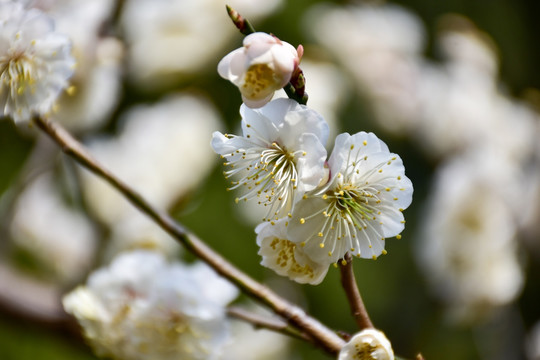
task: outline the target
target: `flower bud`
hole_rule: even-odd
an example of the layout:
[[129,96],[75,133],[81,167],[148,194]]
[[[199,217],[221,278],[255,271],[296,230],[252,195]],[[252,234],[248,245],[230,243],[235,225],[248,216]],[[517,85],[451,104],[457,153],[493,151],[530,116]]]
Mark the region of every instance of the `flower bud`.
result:
[[364,360],[394,360],[393,350],[389,341],[382,332],[375,329],[366,329],[353,336],[350,340],[342,349],[339,354],[338,360],[351,360],[355,359]]
[[258,32],[246,36],[243,42],[243,47],[235,50],[224,57],[218,65],[218,73],[224,78],[229,80],[239,88],[244,102],[249,108],[260,108],[271,100],[275,91],[285,86],[290,80],[292,74],[300,60],[297,50],[290,44],[281,41],[276,37],[262,32]]

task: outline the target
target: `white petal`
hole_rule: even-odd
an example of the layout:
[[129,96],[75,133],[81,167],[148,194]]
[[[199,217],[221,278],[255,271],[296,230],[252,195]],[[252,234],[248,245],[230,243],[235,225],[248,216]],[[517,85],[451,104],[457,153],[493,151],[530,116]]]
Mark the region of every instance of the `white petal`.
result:
[[299,148],[305,151],[306,155],[300,154],[297,159],[297,164],[299,177],[303,183],[299,186],[303,186],[302,191],[308,191],[312,190],[319,185],[325,176],[327,176],[327,172],[324,166],[327,156],[326,150],[318,138],[313,134],[304,134],[300,136],[299,143]]

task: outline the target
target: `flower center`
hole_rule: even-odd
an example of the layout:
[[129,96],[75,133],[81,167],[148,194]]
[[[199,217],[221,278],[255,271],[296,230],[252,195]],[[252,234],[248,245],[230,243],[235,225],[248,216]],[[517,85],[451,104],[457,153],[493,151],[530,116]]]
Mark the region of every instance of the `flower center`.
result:
[[234,175],[243,175],[240,179],[232,182],[232,186],[228,190],[235,189],[241,187],[248,190],[243,196],[236,199],[236,201],[252,199],[256,198],[259,204],[269,207],[265,220],[269,221],[273,218],[276,220],[284,215],[292,206],[294,199],[294,191],[296,190],[298,181],[298,174],[295,162],[295,155],[274,141],[268,148],[253,147],[243,152],[237,151],[231,160],[224,165],[230,165],[233,169],[225,172],[225,176],[228,178]]
[[276,90],[277,82],[274,72],[267,64],[255,64],[250,66],[245,75],[244,82],[242,85],[241,90],[242,94],[248,98],[253,99],[263,98]]
[[364,343],[360,344],[355,344],[355,352],[353,356],[353,359],[365,360],[376,360],[377,358],[378,357],[374,356],[375,351],[376,353],[377,347],[370,344]]
[[35,90],[35,86],[36,82],[33,76],[33,68],[31,63],[23,54],[15,57],[0,60],[0,83],[5,86],[11,89],[11,96],[20,95],[24,94],[28,88],[33,93]]
[[[347,182],[342,182],[321,196],[326,201],[328,205],[317,214],[323,213],[325,220],[318,236],[322,239],[318,246],[328,252],[328,256],[333,256],[334,250],[338,247],[338,243],[347,239],[347,249],[359,256],[360,243],[357,234],[362,231],[368,231],[377,234],[378,237],[383,238],[375,222],[381,213],[377,208],[381,202],[379,197],[380,191],[368,184],[364,184],[360,186]],[[307,218],[300,220],[305,222]],[[330,247],[326,247],[327,243]]]
[[312,278],[314,277],[314,271],[312,267],[307,264],[302,267],[296,260],[294,253],[297,244],[285,239],[274,238],[270,245],[273,250],[278,252],[276,259],[276,265],[283,268],[288,267],[291,272],[299,274],[305,274]]

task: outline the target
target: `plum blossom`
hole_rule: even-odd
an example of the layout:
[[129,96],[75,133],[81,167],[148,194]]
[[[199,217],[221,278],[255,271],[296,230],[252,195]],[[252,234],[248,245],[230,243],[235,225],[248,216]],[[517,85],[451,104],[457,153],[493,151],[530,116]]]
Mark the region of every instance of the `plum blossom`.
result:
[[[435,294],[444,302],[448,315],[452,320],[463,323],[471,323],[489,318],[499,309],[515,300],[519,295],[524,285],[524,273],[519,261],[519,251],[517,239],[517,226],[510,200],[523,197],[511,191],[520,191],[520,183],[513,179],[514,165],[501,160],[501,156],[491,157],[486,153],[479,154],[475,152],[455,158],[439,167],[434,180],[434,186],[426,205],[425,214],[416,253],[419,261]],[[501,189],[505,189],[505,196],[501,196]]]
[[68,80],[73,73],[75,61],[70,53],[70,42],[68,38],[56,32],[54,23],[52,19],[37,9],[25,9],[22,3],[8,2],[2,2],[0,8],[0,116],[9,116],[16,122],[29,121],[34,114],[43,115],[51,111],[55,102],[62,91],[68,87]]
[[381,254],[385,254],[385,238],[395,236],[399,238],[405,222],[402,212],[411,204],[413,190],[412,183],[405,175],[405,171],[401,158],[397,155],[389,152],[388,147],[372,133],[361,132],[351,136],[347,133],[338,135],[329,163],[331,178],[325,186],[305,195],[294,207],[287,231],[289,240],[300,245],[311,259],[318,262],[323,261],[336,262],[348,252],[358,257],[375,259]]
[[244,102],[249,108],[259,108],[271,100],[275,91],[284,87],[290,80],[292,74],[301,59],[297,51],[292,45],[278,39],[274,36],[265,33],[257,32],[244,37],[243,47],[235,50],[224,57],[218,65],[218,73],[224,78],[229,80],[239,88]]
[[240,189],[244,194],[235,201],[254,199],[260,204],[268,207],[267,220],[278,219],[287,215],[296,200],[306,191],[314,190],[327,175],[324,165],[327,154],[324,147],[328,134],[328,125],[318,113],[290,99],[276,99],[260,109],[251,109],[244,105],[241,106],[243,136],[239,136],[214,132],[212,142],[213,150],[226,159],[225,165],[231,168],[224,173],[227,178],[234,177],[231,189]]
[[257,236],[257,243],[260,248],[259,253],[262,257],[261,265],[269,268],[275,271],[278,275],[286,276],[299,283],[308,283],[314,285],[319,284],[324,278],[328,270],[328,263],[317,263],[306,256],[301,247],[287,239],[286,230],[287,222],[287,218],[278,220],[275,224],[267,222],[261,224],[256,228]]
[[339,354],[338,360],[352,360],[356,359],[361,360],[393,360],[394,356],[391,344],[384,334],[384,333],[375,329],[366,329],[353,336],[349,342],[343,347]]
[[226,322],[225,306],[237,296],[237,290],[202,263],[188,266],[179,263],[167,264],[162,256],[157,253],[145,251],[138,251],[120,255],[109,267],[100,269],[91,274],[86,286],[80,286],[63,298],[63,304],[66,311],[74,315],[82,326],[86,337],[98,355],[129,360],[140,360],[149,359],[156,360],[167,359],[205,360],[220,358],[223,347],[228,341],[228,322]]

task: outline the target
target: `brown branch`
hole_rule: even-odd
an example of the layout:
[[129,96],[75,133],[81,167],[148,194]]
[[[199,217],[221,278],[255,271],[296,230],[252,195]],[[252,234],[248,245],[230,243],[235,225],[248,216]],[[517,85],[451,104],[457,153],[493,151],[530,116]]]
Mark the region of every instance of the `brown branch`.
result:
[[238,319],[253,325],[255,329],[261,329],[261,328],[273,331],[311,343],[314,345],[318,344],[310,337],[306,334],[297,330],[282,320],[277,318],[273,318],[255,313],[242,308],[233,306],[227,309],[227,313],[230,317]]
[[153,207],[148,201],[117,177],[106,169],[89,154],[80,143],[58,124],[37,116],[33,119],[35,124],[55,141],[65,153],[74,159],[80,164],[105,180],[128,199],[131,203],[148,216],[157,224],[179,242],[183,244],[185,248],[210,266],[221,275],[233,283],[242,291],[256,300],[266,305],[290,324],[309,336],[327,352],[334,355],[338,353],[344,344],[343,340],[332,331],[317,320],[309,316],[300,308],[284,299],[237,268],[178,223],[167,214]]
[[341,282],[346,294],[351,310],[351,312],[360,329],[373,328],[373,326],[360,294],[355,278],[352,265],[352,257],[350,253],[346,253],[343,263],[340,265],[341,277]]

